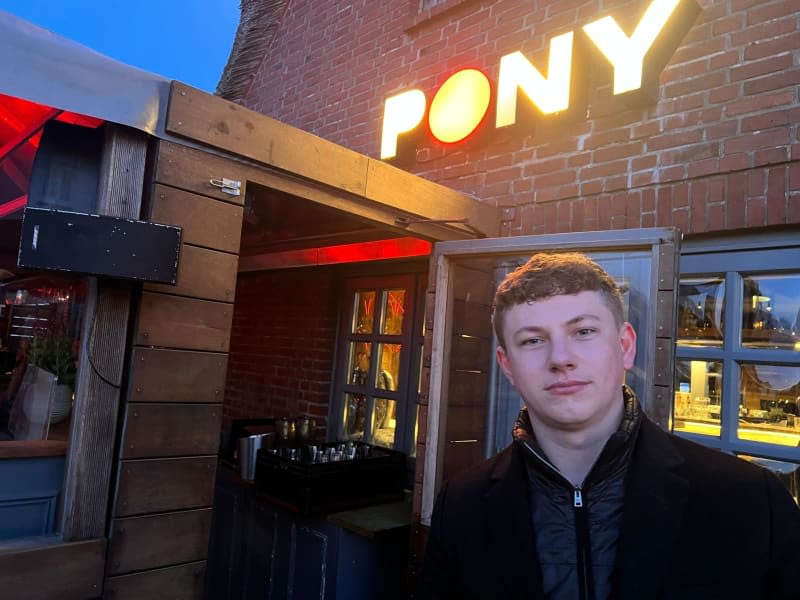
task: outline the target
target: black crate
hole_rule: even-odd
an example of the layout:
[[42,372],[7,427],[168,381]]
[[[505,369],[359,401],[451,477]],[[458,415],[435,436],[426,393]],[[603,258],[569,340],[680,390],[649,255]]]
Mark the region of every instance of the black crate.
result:
[[259,497],[304,515],[317,515],[347,510],[380,503],[402,500],[404,496],[405,468],[405,454],[384,448],[371,447],[369,456],[327,463],[313,463],[290,459],[263,449],[258,452],[255,482],[256,493]]

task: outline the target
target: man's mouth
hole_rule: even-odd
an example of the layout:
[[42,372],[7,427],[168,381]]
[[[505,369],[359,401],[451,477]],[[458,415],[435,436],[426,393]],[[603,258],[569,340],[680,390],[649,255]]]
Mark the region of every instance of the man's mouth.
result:
[[578,380],[568,380],[566,381],[561,381],[548,385],[545,389],[549,392],[556,394],[568,394],[575,393],[583,389],[589,382]]

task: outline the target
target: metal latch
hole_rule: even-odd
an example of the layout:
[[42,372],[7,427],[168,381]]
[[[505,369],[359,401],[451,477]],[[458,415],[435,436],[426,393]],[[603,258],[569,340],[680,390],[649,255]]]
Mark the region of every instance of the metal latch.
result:
[[219,188],[223,192],[235,196],[239,196],[241,193],[241,182],[237,180],[233,180],[226,178],[220,179],[212,179],[208,182],[213,186]]

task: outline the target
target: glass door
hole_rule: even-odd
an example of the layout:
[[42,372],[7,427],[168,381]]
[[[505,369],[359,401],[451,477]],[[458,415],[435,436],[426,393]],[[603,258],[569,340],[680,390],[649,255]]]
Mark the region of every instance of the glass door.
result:
[[434,249],[426,322],[430,336],[423,362],[423,381],[430,380],[429,386],[423,388],[420,419],[427,425],[424,443],[420,440],[424,455],[421,489],[416,490],[414,512],[420,514],[422,523],[428,526],[435,496],[442,481],[497,452],[510,443],[512,423],[523,403],[497,366],[495,359],[496,344],[491,327],[491,307],[496,287],[505,276],[536,252],[581,251],[590,256],[614,277],[623,293],[627,321],[631,322],[638,334],[636,363],[627,375],[627,382],[637,393],[648,416],[666,430],[670,425],[672,401],[678,260],[680,237],[676,229],[648,229],[514,237],[437,243]]

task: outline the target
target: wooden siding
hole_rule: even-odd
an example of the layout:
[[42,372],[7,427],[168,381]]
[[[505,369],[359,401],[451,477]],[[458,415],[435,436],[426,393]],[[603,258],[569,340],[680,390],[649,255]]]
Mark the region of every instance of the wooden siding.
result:
[[0,596],[21,600],[40,600],[44,598],[57,598],[65,600],[84,600],[101,596],[106,545],[105,538],[83,542],[63,543],[26,548],[8,549],[0,554],[0,580],[4,586]]
[[151,184],[151,220],[184,227],[177,285],[145,284],[135,314],[132,357],[118,469],[118,482],[112,512],[105,589],[105,597],[117,599],[155,597],[198,599],[202,597],[215,478],[238,257],[244,188],[241,196],[230,196],[209,183],[213,179],[246,180],[240,163],[168,142],[160,142]]
[[[346,206],[335,206],[331,197],[322,198],[301,194],[305,197],[357,214],[364,201],[385,213],[381,221],[396,226],[395,217],[412,215],[425,220],[450,220],[467,219],[469,225],[489,237],[500,233],[500,210],[446,187],[415,176],[378,160],[360,154],[266,116],[174,81],[172,88],[166,126],[167,132],[219,148],[314,183],[316,188],[324,187],[346,193],[348,197]],[[424,231],[434,239],[455,239],[476,236],[475,230],[460,224],[440,224],[436,226],[416,224],[407,228],[409,232]],[[346,197],[339,195],[339,203]]]

